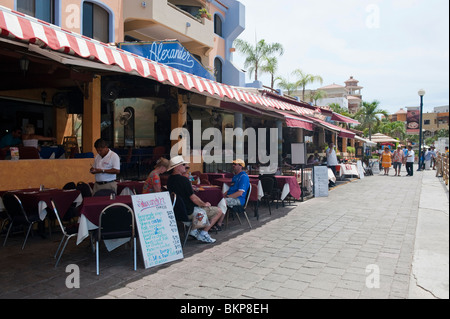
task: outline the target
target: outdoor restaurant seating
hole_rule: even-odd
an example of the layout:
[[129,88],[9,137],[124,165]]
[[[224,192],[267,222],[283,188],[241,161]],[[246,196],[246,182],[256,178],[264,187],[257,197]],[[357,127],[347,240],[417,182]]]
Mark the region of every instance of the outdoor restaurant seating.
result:
[[133,242],[134,270],[136,271],[137,267],[135,223],[134,212],[128,205],[120,203],[114,203],[103,209],[100,215],[99,224],[99,228],[94,232],[93,237],[95,241],[96,261],[96,272],[99,276],[99,245],[100,241],[116,239],[129,239]]
[[97,197],[110,196],[112,194],[116,195],[115,194],[115,191],[110,189],[101,189],[99,190],[93,194],[93,197]]
[[[77,236],[78,232],[78,223],[71,224],[67,226],[64,226],[62,222],[58,211],[55,202],[51,199],[52,209],[60,227],[61,231],[63,235],[57,250],[54,256],[55,259],[58,256],[57,260],[55,264],[55,268],[57,267],[63,253],[70,238]],[[64,239],[66,239],[64,245],[61,250],[61,246],[63,243]]]
[[239,206],[229,207],[226,216],[226,226],[228,229],[228,221],[230,213],[234,216],[235,215],[236,215],[241,225],[242,223],[239,214],[243,214],[245,217],[247,221],[250,228],[252,230],[252,226],[248,217],[246,210],[250,197],[250,195],[252,191],[252,185],[250,184],[248,190],[246,194],[245,204],[244,206],[240,205]]
[[23,207],[22,203],[18,197],[14,194],[8,192],[3,195],[2,199],[6,210],[9,217],[10,223],[3,246],[5,246],[13,226],[18,225],[28,226],[25,239],[22,246],[22,251],[25,246],[33,225],[40,220],[39,213],[35,212],[28,214]]
[[65,184],[62,189],[65,190],[76,189],[76,184],[73,182],[69,182]]
[[[270,216],[271,214],[271,209],[270,204],[279,198],[278,196],[278,192],[275,187],[277,182],[276,179],[270,176],[266,175],[261,175],[260,178],[264,194],[260,201],[264,201],[267,205],[268,203],[269,210]],[[277,209],[278,207],[278,202],[276,207]]]
[[84,198],[93,196],[92,195],[92,190],[90,186],[86,183],[82,182],[78,182],[76,188],[76,189],[80,191],[83,197]]

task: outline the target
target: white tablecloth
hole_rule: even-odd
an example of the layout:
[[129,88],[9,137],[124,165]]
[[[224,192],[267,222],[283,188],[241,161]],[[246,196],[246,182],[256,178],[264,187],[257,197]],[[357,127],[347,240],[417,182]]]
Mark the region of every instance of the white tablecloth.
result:
[[341,177],[345,175],[350,175],[350,176],[354,175],[359,177],[359,173],[356,164],[340,164],[340,169],[339,176]]

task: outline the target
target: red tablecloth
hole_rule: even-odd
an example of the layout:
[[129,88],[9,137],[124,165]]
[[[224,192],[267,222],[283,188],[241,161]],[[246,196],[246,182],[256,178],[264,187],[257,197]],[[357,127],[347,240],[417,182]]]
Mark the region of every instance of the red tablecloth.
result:
[[143,189],[145,182],[146,181],[125,181],[121,182],[118,182],[117,185],[117,194],[121,194],[122,192],[125,188],[129,188],[131,191],[135,190],[136,192],[136,194],[142,194]]
[[[31,213],[39,213],[39,202],[44,201],[47,207],[51,208],[51,200],[55,201],[56,207],[62,219],[71,205],[77,198],[80,194],[80,191],[76,190],[47,189],[41,191],[38,189],[25,189],[27,190],[12,191],[21,201],[24,208],[26,212]],[[46,214],[40,214],[45,217]]]
[[[276,178],[278,185],[278,186],[282,191],[283,189],[285,184],[288,184],[290,189],[290,192],[289,192],[292,196],[293,197],[298,200],[301,198],[301,189],[295,176],[284,176],[278,175],[274,177]],[[256,175],[249,175],[250,178],[257,178],[260,176]]]
[[198,190],[194,193],[205,202],[209,202],[213,206],[217,206],[222,199],[223,197],[221,188],[217,186],[199,185],[195,185],[197,186],[193,188]]
[[100,215],[103,209],[110,205],[114,203],[122,203],[128,205],[133,208],[132,204],[132,200],[131,196],[116,196],[116,198],[112,200],[109,196],[105,197],[102,196],[98,197],[89,197],[84,199],[81,207],[80,214],[84,215],[90,222],[98,226],[99,220]]
[[232,178],[232,174],[228,173],[206,173],[208,176],[209,182],[213,185],[221,186],[223,184],[221,183],[216,181],[217,179],[222,178]]
[[301,189],[295,176],[275,176],[277,180],[279,188],[282,190],[285,184],[289,184],[290,192],[290,193],[295,199],[299,200],[301,196]]

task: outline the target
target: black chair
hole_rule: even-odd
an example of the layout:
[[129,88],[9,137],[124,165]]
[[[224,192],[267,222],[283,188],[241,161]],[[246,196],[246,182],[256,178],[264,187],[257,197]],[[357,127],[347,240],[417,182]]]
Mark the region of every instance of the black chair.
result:
[[99,223],[99,227],[94,233],[93,237],[96,241],[95,249],[96,251],[96,272],[99,276],[99,242],[103,240],[130,238],[130,241],[133,241],[134,255],[134,270],[136,270],[136,247],[135,224],[134,212],[128,205],[120,203],[114,203],[105,208],[100,215]]
[[114,190],[108,189],[103,189],[99,190],[93,194],[93,197],[95,197],[110,196],[112,194],[116,194]]
[[71,190],[76,189],[76,184],[73,182],[69,182],[65,184],[62,189],[65,190]]
[[78,182],[76,186],[76,189],[80,191],[83,198],[90,197],[92,197],[92,190],[90,186],[86,183],[82,182]]
[[250,229],[252,229],[252,226],[248,217],[246,210],[250,197],[252,189],[252,185],[250,184],[247,192],[244,206],[240,205],[239,206],[229,207],[228,210],[226,224],[227,229],[228,227],[228,220],[230,213],[237,216],[237,217],[239,221],[241,225],[242,223],[239,214],[243,214],[245,217],[249,225]]
[[[264,195],[261,199],[261,201],[263,201],[267,203],[269,208],[269,212],[271,216],[271,208],[270,204],[276,200],[279,199],[279,192],[274,188],[276,184],[276,180],[274,177],[270,176],[263,175],[259,177],[263,189]],[[277,209],[278,207],[278,203],[276,203],[277,205]]]
[[189,219],[184,201],[174,193],[171,193],[171,198],[174,212],[177,223],[181,223],[183,225],[184,231],[184,237],[183,248],[185,247],[187,240],[192,229],[193,224],[191,220]]
[[40,221],[39,215],[37,211],[31,214],[27,214],[24,209],[21,201],[15,194],[11,193],[5,193],[2,198],[6,211],[9,217],[10,223],[3,246],[5,246],[10,233],[14,225],[19,225],[28,226],[26,236],[23,244],[22,249],[23,250],[25,246],[31,230],[34,224]]
[[[259,177],[260,181],[262,178],[267,179],[272,179],[273,181],[273,186],[270,192],[269,191],[270,194],[271,202],[275,202],[276,203],[276,207],[278,210],[278,201],[281,200],[281,190],[278,186],[278,183],[276,179],[275,175],[267,174],[263,175],[260,175]],[[282,204],[284,207],[284,203],[282,200]],[[264,192],[265,192],[265,188],[263,187]]]
[[[55,265],[55,269],[57,267],[63,253],[70,238],[77,236],[78,232],[78,223],[69,225],[68,226],[64,226],[61,219],[55,203],[52,199],[51,201],[52,207],[52,209],[57,220],[60,226],[63,236],[56,252],[54,256],[54,258],[56,258],[58,254],[59,251],[60,253]],[[66,240],[61,250],[61,247],[63,242],[65,238]]]

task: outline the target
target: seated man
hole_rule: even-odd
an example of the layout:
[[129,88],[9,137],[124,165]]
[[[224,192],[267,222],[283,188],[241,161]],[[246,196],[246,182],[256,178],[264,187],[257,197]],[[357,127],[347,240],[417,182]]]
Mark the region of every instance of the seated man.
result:
[[246,196],[248,189],[250,185],[249,177],[244,170],[245,166],[245,162],[240,159],[236,159],[238,160],[233,161],[233,173],[235,174],[232,180],[231,186],[227,192],[224,196],[228,207],[232,207],[241,205],[241,207],[245,205]]
[[188,178],[184,177],[183,175],[189,167],[187,165],[182,156],[176,156],[170,160],[170,165],[168,171],[172,171],[167,184],[168,191],[175,193],[178,197],[182,199],[186,207],[187,213],[190,219],[192,220],[194,216],[194,210],[203,210],[207,214],[210,225],[201,230],[197,229],[191,231],[190,235],[201,241],[208,243],[213,243],[217,241],[209,236],[208,231],[216,224],[219,219],[223,219],[225,213],[219,207],[212,207],[209,202],[204,202],[195,194],[191,183]]
[[21,136],[22,132],[21,128],[17,128],[19,127],[13,129],[10,133],[6,134],[0,141],[0,152],[1,150],[0,158],[3,157],[8,160],[11,159],[10,148],[22,145],[22,143]]

